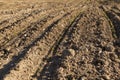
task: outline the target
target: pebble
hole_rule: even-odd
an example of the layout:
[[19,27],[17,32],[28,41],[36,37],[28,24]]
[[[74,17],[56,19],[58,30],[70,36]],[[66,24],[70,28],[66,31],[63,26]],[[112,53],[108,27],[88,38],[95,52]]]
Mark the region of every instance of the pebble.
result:
[[110,53],[110,57],[112,61],[113,60],[118,59],[118,56],[116,54],[112,53]]
[[105,46],[107,43],[105,41],[101,41],[101,46]]
[[114,60],[118,63],[120,63],[120,59],[116,59]]
[[9,51],[11,50],[11,46],[10,46],[5,49]]
[[79,79],[81,80],[86,80],[86,76],[85,78],[84,76]]
[[105,50],[110,52],[114,52],[115,48],[111,45],[107,45],[106,47],[105,45]]
[[62,55],[63,57],[70,56],[75,56],[75,50],[73,49],[65,49],[67,50],[63,50]]
[[102,77],[106,80],[110,80],[111,79],[109,75],[105,75]]
[[109,66],[109,62],[107,60],[103,63],[105,63],[105,66]]

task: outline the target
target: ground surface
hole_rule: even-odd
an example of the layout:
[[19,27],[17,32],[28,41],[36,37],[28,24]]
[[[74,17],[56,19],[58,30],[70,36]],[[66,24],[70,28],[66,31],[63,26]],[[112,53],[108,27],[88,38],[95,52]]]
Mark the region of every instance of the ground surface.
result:
[[57,1],[51,0],[28,0],[24,1],[20,0],[0,0],[0,80],[120,80],[120,5],[117,0],[113,1],[95,0],[55,0]]

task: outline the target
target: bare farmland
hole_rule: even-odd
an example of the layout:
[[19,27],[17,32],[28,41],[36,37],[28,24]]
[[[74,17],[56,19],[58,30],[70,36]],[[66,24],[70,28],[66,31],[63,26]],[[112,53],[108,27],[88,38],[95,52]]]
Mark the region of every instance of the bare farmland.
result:
[[105,1],[107,0],[55,0],[57,1],[51,0],[25,0],[27,1],[19,0],[1,0],[0,3],[0,80],[120,80],[120,6],[119,1],[115,0]]

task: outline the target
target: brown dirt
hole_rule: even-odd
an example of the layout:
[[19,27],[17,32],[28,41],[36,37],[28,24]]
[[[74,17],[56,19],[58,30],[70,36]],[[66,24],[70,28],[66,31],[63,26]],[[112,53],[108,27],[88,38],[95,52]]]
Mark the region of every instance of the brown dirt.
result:
[[120,6],[119,1],[115,0],[108,1],[104,0],[58,0],[57,1],[51,0],[25,0],[27,1],[20,0],[14,1],[16,0],[1,0],[0,3],[0,61],[0,80],[120,80]]

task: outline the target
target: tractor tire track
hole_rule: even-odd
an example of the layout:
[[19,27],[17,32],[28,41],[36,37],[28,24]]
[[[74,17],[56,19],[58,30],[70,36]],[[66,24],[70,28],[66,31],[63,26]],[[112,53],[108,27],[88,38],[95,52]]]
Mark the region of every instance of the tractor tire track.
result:
[[[2,66],[2,65],[7,63],[9,59],[10,60],[11,59],[13,55],[17,55],[18,53],[17,52],[21,51],[24,47],[25,49],[26,44],[27,45],[38,36],[38,33],[39,35],[41,31],[42,32],[45,28],[46,27],[42,26],[44,23],[45,22],[51,20],[47,18],[49,17],[50,18],[53,18],[53,15],[56,16],[59,14],[54,14],[55,13],[57,12],[52,12],[52,13],[51,17],[49,15],[45,18],[44,18],[41,20],[35,23],[33,23],[33,26],[31,23],[31,27],[30,27],[26,29],[25,30],[24,32],[16,37],[14,38],[16,39],[14,39],[5,46],[2,47],[1,52],[3,55],[1,55],[1,62],[5,62],[3,63],[1,63],[1,68]],[[58,13],[60,14],[62,13]],[[74,8],[73,9],[74,11]]]
[[[30,45],[30,42],[34,40],[35,38],[36,40],[36,38],[40,33],[41,32],[42,33],[47,27],[50,23],[51,22],[52,23],[56,18],[53,17],[54,14],[55,17],[59,16],[58,13],[57,15],[55,11],[54,13],[52,12],[53,15],[51,16],[47,15],[49,16],[45,18],[43,18],[43,22],[42,22],[40,23],[38,22],[31,27],[34,27],[27,30],[30,30],[26,32],[28,33],[24,34],[28,36],[20,35],[22,36],[18,37],[20,41],[15,42],[19,44],[18,46],[15,44],[14,43],[12,48],[13,48],[13,51],[8,53],[4,53],[6,54],[1,57],[5,58],[5,57],[7,58],[2,60],[4,61],[8,60],[8,58],[10,58],[10,60],[12,56],[16,54],[14,53],[17,53],[16,56],[18,53],[16,52],[23,50],[21,49],[25,48],[25,45],[26,47],[29,43]],[[50,20],[48,18],[54,19],[49,21],[46,20]],[[44,22],[46,22],[46,23],[44,26],[43,23]],[[1,68],[3,64],[6,64],[4,63],[2,64],[1,62]],[[15,46],[16,48],[15,50],[14,48]],[[9,57],[7,57],[8,55]],[[3,50],[4,52],[4,49]],[[13,53],[15,54],[12,54]]]
[[[26,17],[25,17],[15,22],[15,23],[13,23],[13,25],[10,25],[9,28],[7,27],[4,28],[2,31],[4,30],[4,32],[1,33],[5,35],[2,36],[0,38],[3,38],[7,40],[2,40],[1,43],[4,43],[2,41],[6,41],[9,40],[9,36],[11,38],[10,35],[14,34],[15,35],[14,32],[18,27],[22,27],[22,25],[24,25],[25,22],[27,23],[28,20],[28,23],[30,23],[29,21],[32,19],[32,16],[33,18],[39,14],[40,15],[39,13],[41,12],[41,14],[45,14],[43,12],[46,12],[46,10],[48,10],[49,11],[49,9],[46,9],[45,10],[44,9],[36,12],[36,11],[33,11],[35,14],[32,13]],[[4,29],[7,29],[7,30],[4,30]],[[34,17],[33,15],[35,15]],[[12,30],[10,31],[10,30]],[[32,15],[31,14],[32,14]],[[23,21],[24,20],[24,21]],[[15,25],[14,24],[15,24]],[[8,32],[9,31],[9,32]]]
[[[54,38],[55,37],[55,35],[53,35],[54,31],[60,34],[59,31],[56,30],[57,28],[58,30],[64,30],[64,28],[63,29],[58,28],[60,26],[52,28],[52,32],[51,32],[51,29],[49,33],[48,36],[44,36],[43,40],[40,41],[41,45],[43,44],[43,47],[45,44],[46,46],[50,46],[50,44],[47,44],[47,42],[51,42],[51,41],[48,40],[56,41],[53,39],[52,38]],[[49,36],[49,34],[54,36],[53,37],[51,37],[51,39],[47,40],[47,42],[41,42],[41,41],[44,41],[44,39],[46,39],[47,37],[50,38]],[[21,60],[19,64],[21,63],[24,62],[24,60],[21,61]],[[27,58],[27,56],[25,57],[25,63],[27,59],[26,58]],[[32,57],[31,54],[26,54]],[[60,21],[65,17],[62,17]],[[45,32],[44,35],[45,35],[45,34],[47,31],[45,30]],[[36,60],[34,58],[31,58],[31,59]],[[44,53],[44,51],[43,52],[41,52],[43,54]],[[59,23],[59,25],[62,25]],[[29,58],[28,58],[28,61],[29,61]],[[55,29],[55,30],[53,30],[53,29]],[[56,37],[55,39],[57,39]],[[53,26],[53,25],[50,25]],[[45,54],[43,55],[44,56]],[[37,45],[38,43],[36,45]],[[28,66],[26,65],[26,66]],[[54,24],[54,23],[53,23]],[[54,26],[55,26],[55,25]],[[64,27],[65,27],[65,26]],[[60,32],[61,32],[61,31]],[[47,35],[47,34],[46,35]],[[56,36],[57,37],[57,36]],[[52,42],[53,43],[53,42]],[[42,55],[41,55],[42,56]],[[29,65],[29,64],[28,64]],[[27,78],[26,79],[27,79]]]

